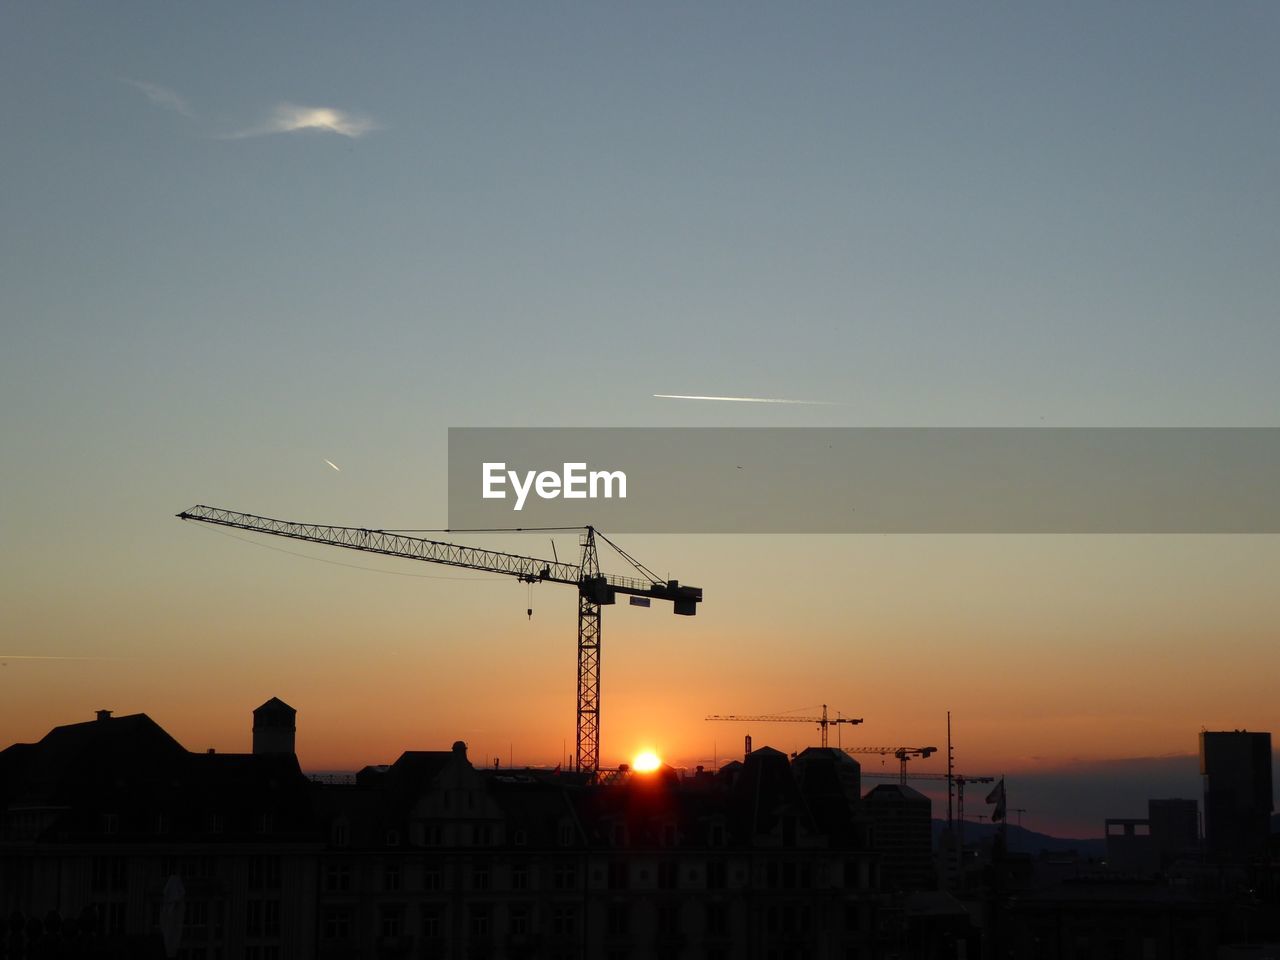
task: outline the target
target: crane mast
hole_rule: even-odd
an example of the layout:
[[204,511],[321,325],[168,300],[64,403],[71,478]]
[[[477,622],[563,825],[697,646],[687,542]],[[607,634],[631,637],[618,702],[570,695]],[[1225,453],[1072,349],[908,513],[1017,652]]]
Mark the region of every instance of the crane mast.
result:
[[[590,525],[581,529],[579,565],[410,536],[402,532],[285,521],[199,504],[176,515],[181,519],[365,552],[510,576],[529,584],[547,582],[578,587],[578,656],[576,769],[594,775],[599,767],[601,631],[601,606],[614,604],[618,595],[670,601],[676,615],[694,616],[702,599],[702,588],[662,580]],[[634,567],[639,576],[604,575],[600,573],[596,535],[611,545]]]

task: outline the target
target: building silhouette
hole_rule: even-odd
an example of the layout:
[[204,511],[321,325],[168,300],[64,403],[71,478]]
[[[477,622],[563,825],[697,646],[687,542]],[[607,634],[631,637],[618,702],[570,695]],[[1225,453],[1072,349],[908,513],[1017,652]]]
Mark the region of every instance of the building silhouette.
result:
[[1114,871],[1138,875],[1154,875],[1163,872],[1178,860],[1196,856],[1199,848],[1198,806],[1194,799],[1148,799],[1148,818],[1108,818],[1105,822],[1108,864]]
[[[791,757],[764,745],[714,771],[634,773],[623,768],[596,779],[557,770],[475,767],[461,741],[444,750],[413,750],[347,777],[308,778],[293,753],[297,713],[275,697],[253,712],[252,753],[189,752],[145,714],[116,717],[104,709],[91,721],[56,727],[39,741],[0,750],[0,960],[46,957],[213,960],[444,958],[651,958],[787,960],[1019,957],[1210,957],[1225,943],[1280,936],[1279,857],[1236,864],[1174,864],[1159,878],[1078,871],[1043,883],[1031,858],[993,844],[973,888],[936,890],[929,798],[901,784],[882,784],[862,795],[859,763],[841,751],[814,747]],[[1194,836],[1194,801],[1151,801],[1148,830],[1175,852]],[[1229,786],[1256,789],[1259,767],[1241,777],[1210,739],[1206,753],[1216,802]]]
[[1273,798],[1271,743],[1270,733],[1239,731],[1218,732],[1202,731],[1200,735],[1200,771],[1204,779],[1205,840],[1210,855],[1222,860],[1265,858],[1268,852]]
[[15,744],[0,753],[0,914],[18,925],[12,956],[44,955],[46,941],[75,956],[163,957],[162,919],[180,889],[178,955],[196,960],[392,957],[707,957],[880,956],[886,900],[880,886],[880,856],[859,795],[859,764],[841,752],[814,748],[793,761],[765,746],[716,772],[634,774],[622,770],[597,782],[560,771],[476,768],[461,741],[442,751],[406,751],[393,764],[368,766],[343,782],[317,782],[302,774],[292,749],[297,717],[288,705],[274,698],[254,711],[252,754],[190,753],[146,715],[110,716],[56,728],[35,744]]
[[253,728],[252,751],[255,755],[270,754],[284,754],[293,755],[295,751],[296,721],[296,710],[278,698],[273,697],[253,711]]

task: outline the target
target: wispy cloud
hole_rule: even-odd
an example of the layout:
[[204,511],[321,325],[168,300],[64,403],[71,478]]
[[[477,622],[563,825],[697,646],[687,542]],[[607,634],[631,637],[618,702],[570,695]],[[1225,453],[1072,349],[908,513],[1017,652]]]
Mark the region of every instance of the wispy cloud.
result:
[[653,394],[653,398],[684,400],[771,404],[816,405],[842,405],[833,401],[825,401],[779,398],[743,397],[721,396],[681,395]]
[[173,111],[188,117],[194,116],[185,99],[174,91],[161,85],[125,78],[121,78],[123,82],[142,92],[151,103],[159,107]]
[[357,138],[375,129],[376,125],[371,119],[334,108],[301,106],[287,103],[278,105],[266,122],[228,135],[226,139],[235,139],[307,131],[316,131],[336,134],[350,138]]

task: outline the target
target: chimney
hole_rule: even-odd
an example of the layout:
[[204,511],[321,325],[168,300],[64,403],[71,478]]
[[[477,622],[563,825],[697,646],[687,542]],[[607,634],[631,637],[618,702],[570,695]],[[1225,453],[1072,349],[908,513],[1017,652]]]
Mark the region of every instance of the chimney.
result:
[[745,738],[745,751],[744,760],[752,754],[752,737],[748,734]]
[[100,722],[106,721],[110,719],[113,711],[105,709],[100,709],[96,711],[96,720]]

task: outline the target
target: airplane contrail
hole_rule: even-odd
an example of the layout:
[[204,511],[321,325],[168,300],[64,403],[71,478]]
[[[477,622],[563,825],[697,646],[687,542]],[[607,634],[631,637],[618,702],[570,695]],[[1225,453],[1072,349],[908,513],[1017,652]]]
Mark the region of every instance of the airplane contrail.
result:
[[118,657],[31,657],[25,654],[8,657],[8,655],[0,654],[0,660],[116,660],[121,659]]
[[777,398],[714,396],[653,394],[653,398],[705,401],[712,401],[773,404],[810,405],[841,405],[836,402]]
[[340,468],[335,464],[331,461],[327,459],[324,459],[324,462],[334,469],[336,471],[341,472]]

